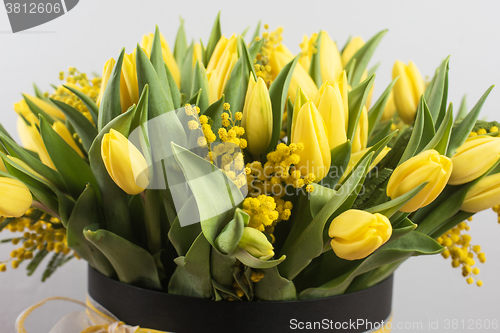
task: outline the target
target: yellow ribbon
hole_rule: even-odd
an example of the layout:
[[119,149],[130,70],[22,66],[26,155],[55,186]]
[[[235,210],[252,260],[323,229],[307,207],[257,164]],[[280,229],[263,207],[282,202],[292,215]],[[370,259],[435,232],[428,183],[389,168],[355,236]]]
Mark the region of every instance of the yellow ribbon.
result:
[[134,327],[127,325],[110,314],[109,315],[100,310],[87,298],[86,303],[66,297],[50,297],[52,298],[47,298],[27,308],[16,320],[16,329],[17,333],[28,333],[25,327],[25,321],[34,311],[50,301],[63,301],[73,303],[81,306],[85,308],[85,313],[89,322],[89,326],[83,329],[80,333],[169,333],[167,332],[142,328],[142,329],[138,326]]

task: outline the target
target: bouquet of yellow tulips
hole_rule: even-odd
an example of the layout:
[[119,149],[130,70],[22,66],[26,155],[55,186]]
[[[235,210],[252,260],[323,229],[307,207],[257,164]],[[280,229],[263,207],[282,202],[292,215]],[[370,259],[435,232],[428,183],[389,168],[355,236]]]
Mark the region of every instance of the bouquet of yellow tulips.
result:
[[468,283],[483,284],[476,277],[475,257],[483,263],[486,259],[479,246],[471,245],[467,222],[474,213],[500,204],[500,141],[497,123],[477,120],[490,88],[469,112],[464,102],[456,115],[447,99],[449,58],[439,65],[431,81],[425,82],[414,63],[395,62],[392,81],[375,102],[371,104],[376,67],[369,69],[367,64],[386,31],[377,34],[365,43],[360,37],[352,38],[341,50],[325,30],[303,39],[300,54],[295,56],[282,44],[282,29],[261,31],[260,23],[252,38],[239,33],[225,38],[217,17],[208,42],[188,45],[182,23],[172,51],[158,29],[144,38],[130,54],[123,51],[104,65],[102,76],[91,78],[72,67],[59,75],[66,82],[47,94],[35,87],[35,95],[26,94],[14,107],[19,116],[18,129],[22,144],[18,144],[0,125],[0,229],[23,233],[5,241],[20,245],[0,266],[1,272],[27,261],[30,275],[50,253],[43,279],[73,257],[85,259],[96,271],[122,282],[175,294],[218,300],[289,300],[327,297],[367,288],[389,277],[402,262],[413,256],[442,253],[456,267],[461,267]]

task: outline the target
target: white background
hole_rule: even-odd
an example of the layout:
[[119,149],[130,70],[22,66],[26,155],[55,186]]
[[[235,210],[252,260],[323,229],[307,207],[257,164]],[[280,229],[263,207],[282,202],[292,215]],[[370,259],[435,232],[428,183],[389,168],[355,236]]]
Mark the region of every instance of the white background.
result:
[[[259,19],[275,28],[280,25],[284,27],[284,43],[295,53],[303,36],[324,28],[341,47],[350,35],[360,35],[366,40],[380,30],[389,29],[375,54],[371,64],[381,62],[376,83],[376,97],[390,81],[392,65],[396,59],[415,62],[424,76],[431,76],[442,59],[451,54],[450,71],[450,99],[457,109],[463,94],[467,94],[470,108],[491,84],[500,83],[499,47],[500,21],[498,16],[500,5],[494,1],[312,1],[220,1],[212,4],[207,1],[110,1],[82,0],[74,9],[62,17],[23,33],[11,34],[6,12],[0,8],[0,121],[11,133],[15,133],[16,116],[11,105],[21,98],[21,92],[31,92],[31,83],[35,82],[44,90],[49,88],[49,83],[58,83],[58,72],[72,66],[88,73],[101,71],[105,60],[118,55],[120,48],[125,46],[129,53],[144,33],[153,31],[157,23],[172,48],[180,16],[185,19],[188,38],[202,38],[206,44],[216,14],[220,9],[223,33],[227,35],[242,31],[251,24],[253,28]],[[441,322],[439,332],[452,331],[444,329],[445,320],[459,319],[474,320],[499,320],[500,276],[499,226],[494,212],[489,211],[477,215],[471,224],[473,243],[481,244],[488,257],[487,263],[480,266],[484,287],[467,286],[458,269],[452,269],[450,263],[440,257],[414,258],[405,263],[397,272],[394,301],[394,320],[411,326],[415,322],[423,322],[425,328],[429,320]],[[86,285],[86,263],[74,261],[62,268],[45,284],[40,283],[40,273],[30,278],[26,277],[23,268],[0,274],[0,332],[12,333],[15,317],[30,304],[49,296],[67,296],[84,300]],[[500,87],[493,90],[483,110],[483,117],[499,120]],[[42,311],[43,317],[31,332],[47,332],[49,323],[54,323],[57,313]],[[7,259],[11,249],[10,245],[1,245],[0,260]],[[430,330],[399,329],[394,332],[426,332]],[[467,328],[454,332],[470,332]],[[0,238],[8,238],[5,231]]]

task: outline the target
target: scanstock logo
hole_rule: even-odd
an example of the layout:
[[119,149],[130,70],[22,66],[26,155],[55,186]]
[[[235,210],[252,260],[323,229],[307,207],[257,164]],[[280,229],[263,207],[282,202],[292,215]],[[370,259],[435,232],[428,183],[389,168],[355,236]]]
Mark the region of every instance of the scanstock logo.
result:
[[27,0],[4,0],[5,7],[13,33],[29,29],[55,19],[63,15],[68,12],[76,6],[79,0]]

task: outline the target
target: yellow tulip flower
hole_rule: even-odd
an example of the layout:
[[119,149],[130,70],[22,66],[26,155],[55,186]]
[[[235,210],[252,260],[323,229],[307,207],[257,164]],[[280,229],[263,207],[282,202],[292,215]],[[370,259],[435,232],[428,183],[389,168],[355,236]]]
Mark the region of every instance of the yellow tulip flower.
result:
[[223,36],[220,39],[216,46],[207,66],[207,73],[209,88],[209,103],[212,104],[221,98],[225,88],[225,86],[238,59],[237,43],[238,39],[234,34],[229,40]]
[[[37,97],[26,94],[23,95],[39,108],[49,115],[60,120],[65,120],[66,118],[64,114],[60,109],[49,103]],[[14,109],[18,114],[22,116],[30,122],[33,123],[35,122],[38,123],[38,115],[33,114],[29,108],[27,102],[23,99],[14,104]]]
[[26,136],[25,140],[29,140],[31,148],[35,148],[32,150],[37,153],[42,163],[46,165],[55,170],[56,169],[49,155],[39,131],[35,124],[31,124],[31,126],[26,126]]
[[62,122],[56,121],[52,126],[52,127],[56,133],[60,135],[68,145],[76,151],[80,156],[80,157],[84,158],[84,154],[83,153],[73,138],[73,137],[69,131],[66,127]]
[[32,196],[27,186],[23,183],[15,179],[0,177],[0,216],[9,218],[12,217],[22,217],[31,206],[32,202]]
[[412,212],[431,203],[440,194],[447,184],[453,170],[452,159],[440,154],[434,149],[422,152],[406,161],[397,167],[394,171],[389,180],[387,188],[387,195],[392,199],[402,196],[425,182],[428,182],[426,186],[399,210],[403,212]]
[[[299,62],[297,64],[292,75],[289,87],[288,94],[294,102],[296,98],[296,94],[299,84],[307,98],[313,98],[318,92],[317,86],[306,70],[305,70]],[[270,55],[271,76],[272,75],[273,81],[285,66],[291,61],[293,60],[294,56],[283,44],[278,45]]]
[[[179,89],[180,88],[181,78],[181,74],[178,65],[172,52],[171,51],[169,46],[166,40],[160,32],[160,38],[162,51],[163,59],[170,71]],[[153,32],[148,34],[144,35],[141,42],[141,46],[149,56],[151,52],[154,38]]]
[[200,63],[203,63],[203,58],[201,45],[199,43],[195,43],[193,47],[193,58],[192,65],[194,69],[197,59],[198,61],[199,59]]
[[456,153],[452,156],[453,168],[453,172],[448,183],[451,185],[458,185],[466,183],[478,178],[486,172],[497,162],[500,157],[500,138],[485,136],[476,136],[467,139],[465,143],[457,149]]
[[362,48],[363,47],[365,43],[363,39],[359,36],[355,36],[357,37],[353,37],[345,47],[342,53],[341,60],[342,58],[342,65],[345,67],[358,50]]
[[394,100],[394,95],[392,90],[390,93],[382,114],[381,119],[382,121],[386,120],[391,119],[393,118],[396,111],[396,106]]
[[144,157],[136,147],[124,136],[118,131],[111,129],[109,133],[105,134],[102,141],[101,152],[104,164],[109,175],[118,186],[127,193],[133,195],[141,193],[149,184],[149,172],[147,163]]
[[[139,98],[139,91],[137,77],[135,54],[125,54],[123,59],[120,83],[120,101],[122,112],[125,112],[129,107],[138,102]],[[104,95],[105,89],[110,78],[116,62],[112,57],[105,64],[103,70],[101,86],[99,94],[96,103],[99,106]]]
[[329,228],[329,236],[334,239],[331,242],[332,249],[338,257],[347,260],[356,260],[365,258],[389,240],[392,234],[392,227],[389,219],[385,216],[378,213],[372,214],[365,211],[350,209],[341,214],[332,221]]
[[266,236],[260,231],[254,228],[248,227],[244,227],[243,234],[238,246],[247,251],[248,253],[257,258],[265,261],[271,259],[274,255],[273,246],[268,240]]
[[336,44],[330,37],[326,31],[321,31],[321,36],[320,57],[320,69],[322,82],[328,81],[333,82],[337,79],[343,70],[341,56]]
[[273,118],[271,102],[268,89],[263,79],[259,77],[257,83],[251,74],[244,105],[242,122],[242,126],[245,130],[245,135],[247,139],[247,150],[254,156],[258,156],[265,152],[271,141],[273,126]]
[[352,144],[352,153],[355,153],[366,148],[367,143],[368,139],[368,129],[369,125],[368,120],[368,116],[366,106],[364,106],[361,113]]
[[399,76],[399,78],[395,84],[393,89],[394,95],[394,99],[398,114],[405,123],[411,125],[415,118],[418,105],[420,99],[425,90],[425,83],[418,69],[412,61],[407,65],[400,61],[396,61],[393,68],[392,77],[394,79]]
[[462,205],[460,209],[467,212],[475,213],[491,208],[496,205],[500,202],[500,174],[496,174],[487,176],[482,179],[469,190]]
[[328,84],[328,82],[325,82],[320,89],[318,93],[319,97],[314,100],[320,100],[317,104],[318,110],[324,120],[328,133],[328,140],[330,148],[331,150],[341,144],[345,143],[347,140],[345,120],[348,116],[346,112],[340,91],[338,85],[334,86]]
[[326,176],[330,168],[331,162],[331,158],[330,147],[328,141],[328,132],[324,122],[313,102],[309,101],[304,104],[295,118],[295,123],[292,135],[292,143],[303,143],[305,148],[304,150],[298,153],[300,157],[300,161],[295,167],[305,176],[311,173],[315,175],[315,181],[318,182]]

